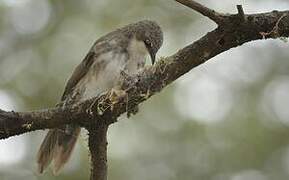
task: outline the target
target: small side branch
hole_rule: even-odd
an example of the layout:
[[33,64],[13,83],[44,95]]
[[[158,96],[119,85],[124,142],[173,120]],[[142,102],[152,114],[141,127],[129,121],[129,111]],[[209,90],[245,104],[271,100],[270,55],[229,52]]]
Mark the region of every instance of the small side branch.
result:
[[246,21],[246,19],[244,11],[242,5],[237,5],[238,14],[240,18],[242,21]]
[[220,24],[223,22],[223,17],[224,15],[215,11],[211,9],[206,7],[203,5],[192,0],[175,0],[178,2],[198,12],[214,21],[215,23]]

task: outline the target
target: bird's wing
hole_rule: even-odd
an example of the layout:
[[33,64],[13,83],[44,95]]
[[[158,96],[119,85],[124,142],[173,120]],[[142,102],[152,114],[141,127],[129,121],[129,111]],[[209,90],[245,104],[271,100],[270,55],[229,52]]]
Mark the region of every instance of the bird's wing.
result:
[[91,66],[94,61],[94,59],[97,59],[96,56],[95,52],[90,51],[86,56],[82,62],[76,67],[66,85],[64,92],[62,96],[61,101],[64,101],[67,97],[73,90],[76,85],[81,79],[88,71],[90,66]]
[[[125,42],[122,40],[126,38],[121,37],[120,39],[120,35],[116,33],[110,33],[105,36],[104,36],[95,42],[91,49],[84,59],[75,69],[72,75],[68,81],[61,99],[62,103],[67,98],[70,93],[72,93],[75,87],[80,80],[86,75],[89,70],[91,65],[96,61],[99,61],[99,56],[112,50],[117,51],[125,51],[126,49],[127,44],[126,40]],[[114,43],[110,43],[113,42],[114,40]],[[122,46],[119,45],[122,44]]]

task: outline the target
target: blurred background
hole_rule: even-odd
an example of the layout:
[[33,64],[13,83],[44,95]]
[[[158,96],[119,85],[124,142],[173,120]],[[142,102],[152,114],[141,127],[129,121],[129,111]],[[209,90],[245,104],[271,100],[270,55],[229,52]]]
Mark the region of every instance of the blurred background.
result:
[[[285,180],[289,178],[289,44],[283,40],[254,41],[228,51],[199,66],[141,105],[139,113],[129,119],[123,116],[118,123],[113,124],[109,130],[109,180],[157,180],[161,179],[172,180]],[[53,107],[61,97],[65,83],[76,65],[81,61],[95,40],[102,35],[126,24],[145,19],[156,20],[163,28],[165,37],[164,44],[158,56],[169,56],[186,45],[198,39],[215,28],[215,23],[172,0],[61,0],[0,0],[0,108],[6,110],[25,111]],[[0,141],[0,180],[71,180],[88,179],[90,170],[85,131],[77,146],[72,159],[59,176],[53,177],[50,171],[40,176],[36,171],[35,155],[46,131],[38,131]],[[236,13],[235,4],[242,4],[246,13],[254,13],[268,11],[289,9],[289,2],[285,0],[251,0],[241,1],[223,0],[222,2],[211,0],[200,0],[198,1],[220,12]]]

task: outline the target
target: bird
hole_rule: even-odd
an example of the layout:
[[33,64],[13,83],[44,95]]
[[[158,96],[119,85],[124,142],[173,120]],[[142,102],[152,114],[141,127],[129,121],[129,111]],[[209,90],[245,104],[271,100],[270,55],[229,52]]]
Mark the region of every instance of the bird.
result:
[[[99,38],[93,45],[82,61],[74,70],[71,76],[67,82],[61,99],[57,106],[63,107],[77,103],[99,95],[118,86],[121,82],[121,74],[124,73],[129,76],[131,76],[139,72],[145,65],[146,57],[150,56],[152,64],[154,64],[156,55],[163,43],[163,33],[161,28],[155,21],[147,20],[143,20],[117,29]],[[43,173],[52,162],[52,170],[55,175],[59,174],[59,172],[68,161],[72,153],[81,130],[80,126],[74,125],[66,125],[59,128],[49,130],[42,143],[37,154],[38,173]]]

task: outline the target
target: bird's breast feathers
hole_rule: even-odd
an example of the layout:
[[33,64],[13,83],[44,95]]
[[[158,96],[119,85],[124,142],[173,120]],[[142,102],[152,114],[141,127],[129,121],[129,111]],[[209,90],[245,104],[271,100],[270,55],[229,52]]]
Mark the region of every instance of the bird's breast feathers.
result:
[[120,75],[122,71],[126,72],[128,75],[132,75],[136,73],[144,66],[145,62],[145,58],[148,54],[147,50],[144,43],[133,38],[130,42],[127,48],[127,51],[115,51],[114,49],[99,56],[97,58],[91,66],[89,70],[86,75],[82,78],[76,86],[76,90],[81,96],[81,100],[85,100],[91,98],[116,86],[120,83]]
[[145,64],[145,59],[148,54],[149,54],[147,49],[143,41],[140,41],[133,37],[129,44],[127,50],[129,55],[129,59],[127,63],[128,74],[134,74],[138,72]]

